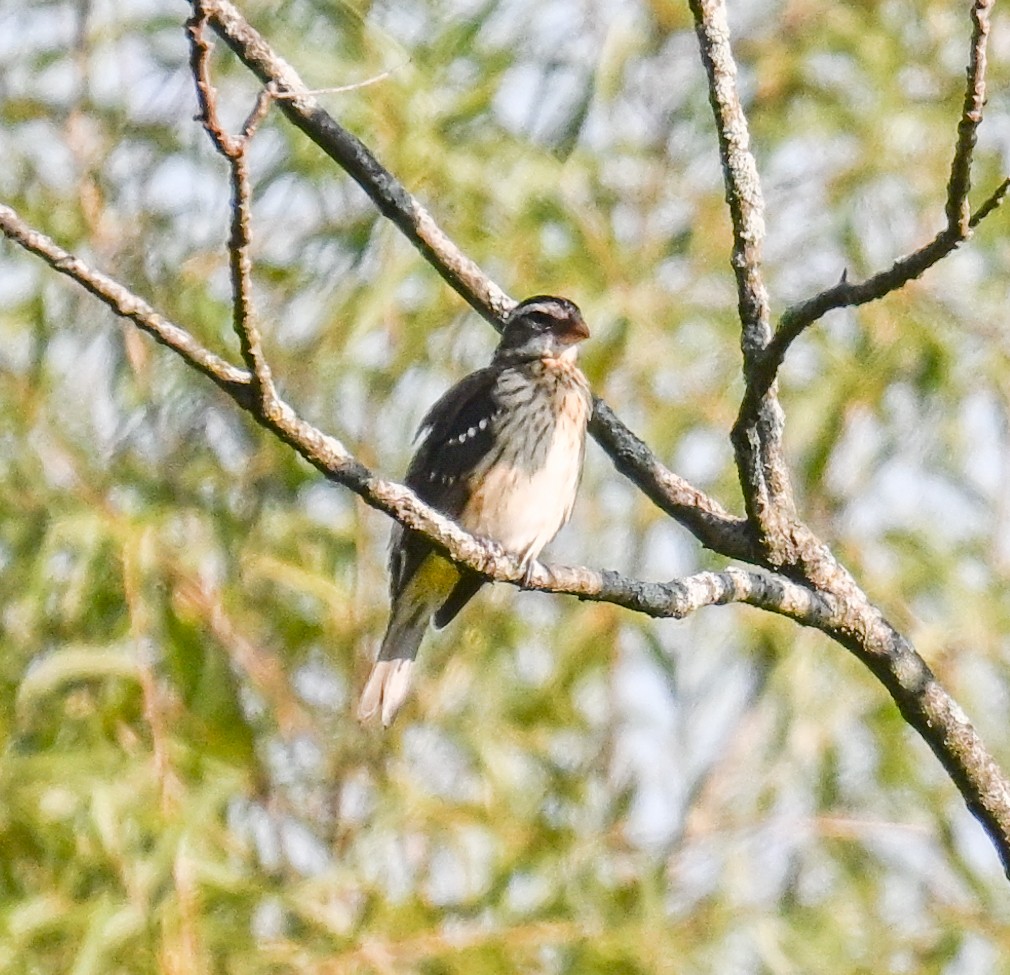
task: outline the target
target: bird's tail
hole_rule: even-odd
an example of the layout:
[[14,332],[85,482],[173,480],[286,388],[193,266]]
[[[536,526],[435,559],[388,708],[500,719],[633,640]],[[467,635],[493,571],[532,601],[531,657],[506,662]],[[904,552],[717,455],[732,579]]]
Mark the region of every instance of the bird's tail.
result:
[[451,563],[439,557],[429,557],[394,600],[389,623],[377,658],[362,693],[357,714],[359,721],[366,721],[378,713],[384,726],[389,727],[408,696],[417,652],[433,613],[444,601],[459,577],[459,573]]
[[390,725],[408,695],[416,656],[427,626],[430,614],[422,611],[398,620],[395,615],[390,622],[377,659],[373,666],[360,699],[358,710],[358,721],[366,721],[378,712],[385,727]]

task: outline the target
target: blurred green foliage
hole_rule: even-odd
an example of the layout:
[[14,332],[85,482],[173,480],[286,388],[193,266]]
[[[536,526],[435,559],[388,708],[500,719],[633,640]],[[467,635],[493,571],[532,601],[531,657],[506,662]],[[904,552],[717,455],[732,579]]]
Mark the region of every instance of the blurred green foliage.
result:
[[[714,608],[681,623],[651,621],[607,606],[496,589],[425,646],[416,697],[390,733],[357,727],[351,709],[385,622],[385,521],[272,442],[203,380],[33,259],[4,243],[0,263],[0,967],[13,973],[725,973],[966,972],[1010,970],[1010,914],[997,858],[944,774],[868,674],[828,640],[745,608]],[[583,359],[594,386],[673,468],[734,507],[739,499],[727,437],[740,389],[729,231],[710,112],[686,5],[651,0],[255,2],[242,9],[311,86],[338,87],[391,71],[384,81],[322,99],[426,204],[457,243],[516,297],[547,290],[575,297],[595,330]],[[790,455],[804,512],[952,689],[1006,768],[1010,641],[1010,341],[1005,327],[1009,248],[1005,213],[997,213],[959,253],[896,296],[827,318],[796,344],[781,381]],[[196,123],[180,4],[5,0],[0,9],[0,199],[233,360],[226,262],[227,174]],[[838,279],[873,272],[927,239],[939,225],[968,48],[967,10],[936,0],[848,3],[731,3],[741,77],[768,204],[767,274],[776,312]],[[387,476],[403,472],[415,423],[448,383],[486,360],[494,337],[332,165],[274,111],[254,141],[256,295],[273,369],[289,402]],[[661,580],[720,563],[631,489],[592,446],[580,502],[553,554]],[[974,171],[979,201],[1008,169],[1010,23],[994,20],[989,104]],[[219,46],[215,64],[225,118],[237,125],[256,96],[252,78]]]

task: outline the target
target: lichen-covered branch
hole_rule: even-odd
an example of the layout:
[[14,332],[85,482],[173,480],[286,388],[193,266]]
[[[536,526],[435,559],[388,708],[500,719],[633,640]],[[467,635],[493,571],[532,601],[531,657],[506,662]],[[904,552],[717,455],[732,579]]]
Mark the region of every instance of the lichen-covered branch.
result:
[[160,315],[148,304],[112,278],[91,268],[82,261],[59,246],[50,238],[26,224],[12,208],[0,203],[0,230],[8,238],[42,259],[57,272],[71,278],[104,303],[116,314],[131,321],[162,344],[176,352],[189,365],[218,385],[243,407],[247,408],[251,394],[250,376],[246,371],[236,367],[202,346],[191,334]]
[[690,0],[702,61],[707,75],[710,100],[717,130],[727,201],[733,227],[733,249],[731,259],[737,282],[745,392],[732,435],[739,478],[749,521],[755,531],[762,556],[771,565],[787,565],[792,559],[785,542],[794,511],[791,484],[782,448],[783,418],[773,383],[755,393],[754,372],[759,368],[771,335],[769,301],[761,271],[761,256],[765,230],[763,197],[755,160],[751,151],[748,127],[736,84],[737,70],[731,46],[725,0]]
[[724,0],[690,0],[701,56],[709,80],[709,93],[718,135],[727,202],[732,222],[734,243],[731,262],[736,276],[745,370],[763,349],[771,337],[768,295],[761,273],[762,248],[765,234],[764,201],[755,159],[751,151],[748,126],[736,86],[737,71],[730,44],[730,33]]

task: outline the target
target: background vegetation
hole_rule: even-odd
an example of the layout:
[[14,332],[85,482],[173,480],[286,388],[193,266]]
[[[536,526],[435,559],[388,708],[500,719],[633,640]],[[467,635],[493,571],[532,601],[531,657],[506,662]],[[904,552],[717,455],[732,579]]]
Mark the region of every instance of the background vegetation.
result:
[[[358,727],[351,710],[386,619],[384,553],[389,524],[269,439],[208,384],[36,261],[3,245],[0,271],[0,968],[15,972],[829,973],[1010,971],[1010,912],[998,858],[944,773],[868,673],[824,637],[745,607],[716,607],[678,623],[498,586],[425,649],[416,699],[389,733]],[[323,99],[429,207],[460,246],[516,297],[545,290],[572,295],[595,330],[583,360],[594,387],[673,469],[737,509],[740,501],[727,434],[741,393],[730,233],[705,82],[686,5],[661,2],[318,2],[244,3],[243,11],[313,86],[343,86],[389,71],[381,82]],[[825,320],[797,343],[782,375],[788,446],[804,511],[962,703],[1004,768],[1010,767],[1010,348],[1006,304],[1010,244],[1005,211],[985,223],[971,243],[896,296]],[[0,200],[234,359],[226,268],[227,172],[196,122],[181,4],[0,0]],[[872,273],[936,232],[962,93],[969,24],[963,3],[755,1],[730,4],[743,87],[768,205],[766,269],[776,311],[850,273]],[[267,348],[284,396],[374,468],[394,478],[404,471],[413,427],[438,392],[486,359],[495,339],[339,171],[274,111],[253,141],[256,280]],[[577,514],[551,551],[558,557],[663,580],[722,562],[657,513],[591,444]],[[989,103],[974,173],[984,189],[1010,169],[1010,26],[1001,12],[993,20]],[[243,118],[257,90],[249,74],[222,50],[215,64],[230,122]]]

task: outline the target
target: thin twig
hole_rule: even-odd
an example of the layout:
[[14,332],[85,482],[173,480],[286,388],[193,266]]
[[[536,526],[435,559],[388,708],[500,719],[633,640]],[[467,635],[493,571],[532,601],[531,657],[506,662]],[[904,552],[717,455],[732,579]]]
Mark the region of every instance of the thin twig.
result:
[[279,93],[274,97],[282,99],[297,97],[301,94],[315,96],[345,93],[365,88],[385,80],[411,63],[412,59],[408,58],[400,64],[385,70],[380,73],[360,81],[338,86],[313,89],[308,89],[300,93]]
[[1004,180],[971,217],[970,224],[971,229],[975,229],[980,223],[994,211],[1002,205],[1010,187],[1010,177],[1004,179]]
[[207,19],[202,3],[196,2],[193,16],[186,24],[190,45],[190,62],[196,88],[201,122],[216,149],[229,165],[231,192],[231,223],[228,250],[232,289],[233,327],[238,338],[242,357],[253,377],[254,391],[263,411],[268,412],[275,407],[276,393],[269,365],[263,352],[261,335],[257,324],[253,295],[251,244],[251,206],[252,190],[246,150],[255,131],[268,112],[272,97],[270,89],[261,91],[253,108],[243,125],[241,136],[233,136],[226,132],[218,119],[216,90],[210,76],[211,45],[204,36]]
[[961,239],[948,228],[944,228],[928,243],[914,252],[899,259],[890,267],[860,282],[853,282],[845,275],[833,286],[802,302],[792,306],[782,315],[779,325],[762,361],[753,378],[755,395],[773,382],[791,344],[808,327],[830,310],[861,305],[884,297],[922,275],[927,270],[952,252]]
[[345,130],[326,112],[292,66],[274,52],[229,0],[203,0],[200,6],[224,41],[264,84],[274,83],[277,105],[295,126],[304,131],[364,189],[382,214],[392,221],[421,252],[450,285],[479,313],[497,327],[516,303],[451,242],[424,208],[357,138]]
[[972,35],[965,94],[947,189],[946,217],[949,229],[963,240],[969,235],[971,224],[971,217],[968,195],[970,188],[972,159],[979,126],[982,120],[986,89],[987,45],[990,27],[990,15],[994,0],[975,0],[971,9]]

